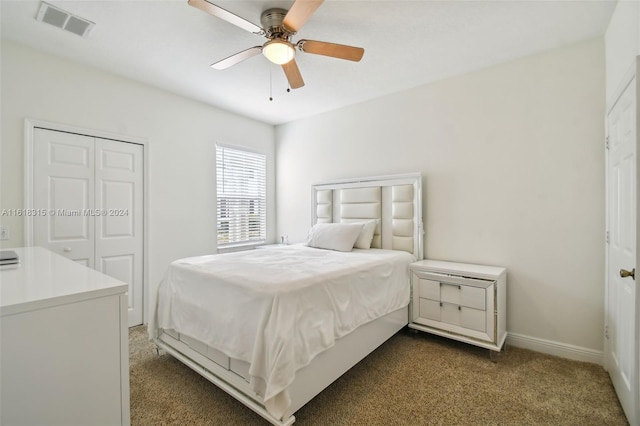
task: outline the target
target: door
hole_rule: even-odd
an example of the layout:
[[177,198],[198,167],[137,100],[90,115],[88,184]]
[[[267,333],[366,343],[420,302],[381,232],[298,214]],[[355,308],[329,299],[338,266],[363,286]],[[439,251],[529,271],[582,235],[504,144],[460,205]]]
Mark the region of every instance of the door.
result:
[[636,110],[637,106],[636,78],[634,77],[617,100],[608,115],[608,154],[607,158],[608,174],[608,229],[609,233],[606,306],[606,334],[605,363],[627,418],[632,425],[640,422],[639,410],[638,359],[639,346],[638,333],[638,291],[636,281],[629,273],[636,267],[637,223],[637,124]]
[[95,225],[95,269],[130,285],[128,294],[129,326],[143,324],[142,294],[143,286],[143,219],[141,214],[143,207],[143,162],[141,145],[126,143],[103,139],[95,139],[95,204],[96,208]]
[[33,140],[33,211],[41,214],[33,215],[34,245],[42,246],[75,261],[129,284],[129,326],[143,324],[143,240],[143,196],[143,145],[117,141],[47,129],[35,128]]
[[34,217],[34,244],[42,246],[93,269],[94,265],[94,217],[83,214],[94,209],[94,149],[93,138],[85,136],[41,129],[35,129],[36,149],[34,153],[34,211],[43,213]]

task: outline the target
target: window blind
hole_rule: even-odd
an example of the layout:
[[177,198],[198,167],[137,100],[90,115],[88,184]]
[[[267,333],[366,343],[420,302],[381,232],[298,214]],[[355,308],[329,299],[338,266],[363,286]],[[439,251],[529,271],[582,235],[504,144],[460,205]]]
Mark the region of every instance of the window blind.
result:
[[238,245],[249,243],[263,243],[266,239],[266,155],[218,145],[216,149],[217,205],[217,240],[218,246]]

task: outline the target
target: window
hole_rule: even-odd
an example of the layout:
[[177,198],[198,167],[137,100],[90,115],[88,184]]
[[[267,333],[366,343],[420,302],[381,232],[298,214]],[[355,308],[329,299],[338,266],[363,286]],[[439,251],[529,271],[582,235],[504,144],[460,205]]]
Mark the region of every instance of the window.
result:
[[266,155],[228,147],[216,145],[217,205],[217,242],[219,247],[224,246],[257,243],[263,243],[266,239]]

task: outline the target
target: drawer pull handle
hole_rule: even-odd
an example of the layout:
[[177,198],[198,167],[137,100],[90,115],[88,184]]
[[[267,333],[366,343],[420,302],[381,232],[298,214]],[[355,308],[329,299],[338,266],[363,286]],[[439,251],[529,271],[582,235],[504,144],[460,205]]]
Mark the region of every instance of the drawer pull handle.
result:
[[458,310],[461,311],[461,306],[458,306]]

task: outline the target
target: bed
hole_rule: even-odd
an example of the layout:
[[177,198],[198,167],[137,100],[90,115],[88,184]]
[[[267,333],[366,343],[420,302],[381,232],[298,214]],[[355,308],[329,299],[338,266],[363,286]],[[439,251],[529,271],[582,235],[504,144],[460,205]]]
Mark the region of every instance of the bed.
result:
[[171,264],[158,290],[154,314],[149,323],[149,334],[156,345],[187,365],[275,425],[291,425],[295,420],[294,413],[320,392],[408,323],[409,285],[408,263],[423,257],[422,226],[421,175],[414,174],[333,181],[312,185],[312,227],[306,244],[280,245],[248,251],[181,259]]

